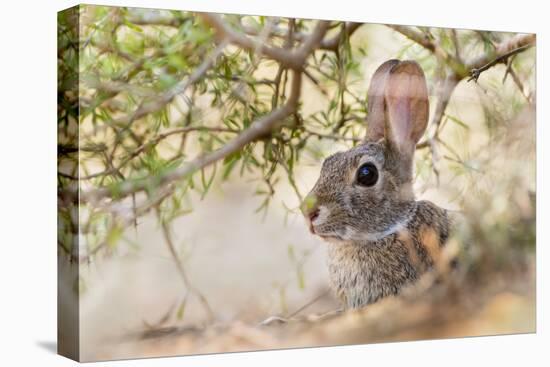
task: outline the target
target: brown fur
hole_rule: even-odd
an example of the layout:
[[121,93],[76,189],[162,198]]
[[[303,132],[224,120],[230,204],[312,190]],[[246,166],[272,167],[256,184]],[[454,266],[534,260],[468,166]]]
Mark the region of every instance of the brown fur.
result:
[[422,273],[431,268],[437,259],[432,258],[431,253],[433,242],[427,243],[422,241],[427,238],[420,232],[425,225],[430,224],[438,246],[444,244],[448,237],[449,220],[445,211],[430,202],[422,201],[417,203],[416,213],[404,230],[390,235],[376,242],[331,244],[329,248],[329,270],[331,285],[338,297],[347,308],[357,308],[375,302],[384,297],[397,294],[402,287],[408,283],[417,279]]

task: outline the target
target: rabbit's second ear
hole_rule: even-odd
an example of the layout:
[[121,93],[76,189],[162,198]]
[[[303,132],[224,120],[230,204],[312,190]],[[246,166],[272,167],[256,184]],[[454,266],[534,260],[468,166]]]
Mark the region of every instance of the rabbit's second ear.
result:
[[388,76],[385,92],[386,111],[387,115],[386,128],[386,140],[401,153],[407,155],[413,155],[417,143],[426,129],[428,120],[429,110],[428,92],[424,74],[420,66],[415,61],[403,61],[393,67]]
[[377,141],[385,136],[385,125],[386,121],[385,110],[385,92],[387,80],[391,70],[395,65],[399,64],[399,60],[395,59],[390,59],[380,65],[372,76],[367,95],[367,119],[368,125],[366,137],[365,141]]

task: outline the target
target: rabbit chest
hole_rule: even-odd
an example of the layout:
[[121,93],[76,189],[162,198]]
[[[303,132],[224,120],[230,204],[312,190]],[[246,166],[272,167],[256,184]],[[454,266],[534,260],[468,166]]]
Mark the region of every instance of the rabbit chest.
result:
[[329,275],[331,286],[340,300],[346,308],[358,308],[374,302],[384,297],[397,294],[402,287],[415,280],[424,272],[431,268],[448,236],[448,225],[446,213],[441,209],[434,206],[430,203],[426,203],[430,210],[423,210],[410,221],[406,228],[373,242],[358,243],[354,242],[334,244],[329,245],[328,255]]

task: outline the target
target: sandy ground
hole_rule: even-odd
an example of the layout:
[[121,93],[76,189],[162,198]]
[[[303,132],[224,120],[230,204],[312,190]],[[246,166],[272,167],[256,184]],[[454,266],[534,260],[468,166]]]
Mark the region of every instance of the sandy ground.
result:
[[[198,202],[193,213],[174,221],[175,238],[180,250],[184,255],[185,268],[194,285],[204,294],[219,320],[223,322],[238,320],[257,322],[271,315],[295,310],[326,289],[327,275],[325,264],[325,244],[309,234],[301,216],[292,213],[285,224],[285,209],[276,202],[264,217],[254,211],[260,201],[253,197],[245,184],[232,183],[224,186],[222,191],[211,192],[204,201]],[[135,250],[123,245],[118,254],[108,259],[103,259],[81,269],[87,286],[81,300],[81,345],[86,346],[83,350],[93,354],[94,346],[99,346],[104,338],[143,328],[145,324],[156,324],[171,307],[177,306],[182,299],[185,289],[153,216],[148,216],[140,222],[137,233],[132,229],[125,234],[139,245],[139,249]],[[196,325],[205,320],[205,314],[196,299],[189,299],[182,320],[172,320],[184,325]],[[303,267],[304,281],[302,290],[296,268],[289,256],[289,245],[299,259],[305,251],[309,253]],[[336,306],[330,302],[311,306],[310,312]]]

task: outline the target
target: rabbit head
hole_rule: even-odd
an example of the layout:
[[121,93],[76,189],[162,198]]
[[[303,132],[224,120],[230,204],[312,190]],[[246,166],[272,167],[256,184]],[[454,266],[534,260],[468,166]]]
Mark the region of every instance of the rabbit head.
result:
[[414,195],[412,189],[414,152],[418,141],[426,129],[429,112],[428,93],[424,74],[420,66],[413,61],[388,60],[379,67],[372,77],[367,96],[367,133],[363,142],[350,150],[337,153],[327,158],[323,163],[319,179],[302,204],[302,211],[312,232],[331,242],[352,242],[375,241],[399,230],[411,216],[415,207]]

